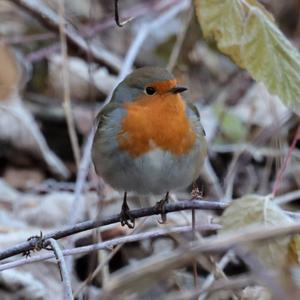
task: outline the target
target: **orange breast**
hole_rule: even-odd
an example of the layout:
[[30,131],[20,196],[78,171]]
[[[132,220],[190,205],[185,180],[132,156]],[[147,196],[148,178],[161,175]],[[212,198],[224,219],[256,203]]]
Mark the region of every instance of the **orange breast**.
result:
[[188,120],[185,114],[185,104],[180,95],[166,93],[148,97],[144,96],[134,102],[126,103],[125,106],[127,113],[122,122],[122,130],[118,137],[119,145],[121,149],[126,151],[131,155],[137,157],[157,147],[161,149],[166,150],[176,155],[181,155],[190,151],[196,140],[196,135],[194,129]]

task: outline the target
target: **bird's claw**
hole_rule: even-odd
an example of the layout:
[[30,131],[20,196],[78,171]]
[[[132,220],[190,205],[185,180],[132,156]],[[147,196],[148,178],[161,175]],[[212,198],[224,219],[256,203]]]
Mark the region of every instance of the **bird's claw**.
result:
[[127,204],[126,204],[122,206],[122,209],[120,215],[120,222],[122,226],[128,225],[128,228],[133,229],[135,226],[135,219],[130,213],[130,212],[129,208]]
[[165,224],[167,220],[167,218],[165,210],[165,204],[167,203],[166,199],[163,199],[161,200],[156,203],[156,207],[158,211],[159,211],[161,216],[161,220],[158,220],[158,223],[161,224]]

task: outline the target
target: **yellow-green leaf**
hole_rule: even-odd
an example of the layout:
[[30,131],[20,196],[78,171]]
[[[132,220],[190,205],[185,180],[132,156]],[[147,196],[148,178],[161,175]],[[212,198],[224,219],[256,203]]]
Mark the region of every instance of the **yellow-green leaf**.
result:
[[276,26],[270,13],[260,4],[255,0],[195,0],[196,13],[205,37],[211,39],[215,40],[220,51],[231,57],[236,64],[247,70],[255,80],[263,82],[271,94],[278,95],[286,105],[290,107],[300,115],[300,54],[296,49]]
[[[242,230],[251,226],[266,226],[285,224],[291,224],[293,221],[278,205],[274,203],[270,197],[266,197],[255,195],[247,195],[239,199],[234,200],[231,204],[225,211],[221,217],[221,223],[223,227],[220,233],[232,231]],[[266,266],[273,268],[281,268],[288,262],[289,256],[289,245],[291,238],[289,237],[284,237],[266,241],[263,243],[250,245],[250,248]]]
[[222,133],[225,135],[226,139],[232,141],[230,142],[235,142],[239,141],[239,142],[244,139],[247,133],[247,129],[239,117],[238,117],[222,104],[219,103],[213,107],[214,109],[215,114],[216,114],[219,121],[219,125]]

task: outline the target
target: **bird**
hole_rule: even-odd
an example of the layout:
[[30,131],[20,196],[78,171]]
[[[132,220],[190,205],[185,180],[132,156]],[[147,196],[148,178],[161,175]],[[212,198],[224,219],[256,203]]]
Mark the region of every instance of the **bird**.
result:
[[127,192],[134,192],[139,195],[166,195],[156,204],[159,206],[163,221],[165,221],[164,207],[168,200],[170,191],[186,188],[198,178],[207,152],[207,143],[205,137],[205,132],[201,123],[198,109],[183,99],[182,94],[187,88],[178,85],[174,76],[165,68],[155,66],[138,68],[128,75],[117,86],[112,94],[111,100],[96,117],[96,128],[92,148],[92,158],[96,173],[113,188],[124,193],[123,202],[120,217],[121,226],[127,225],[130,229],[134,227],[134,219],[130,214],[130,210],[127,201]]

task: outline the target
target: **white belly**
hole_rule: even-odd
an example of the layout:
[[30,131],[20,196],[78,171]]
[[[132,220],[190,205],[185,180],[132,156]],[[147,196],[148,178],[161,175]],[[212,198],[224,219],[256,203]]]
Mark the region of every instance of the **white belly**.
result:
[[195,149],[191,151],[188,155],[182,156],[175,156],[165,151],[159,149],[155,149],[141,156],[134,159],[128,155],[120,155],[116,160],[116,156],[103,158],[106,162],[102,165],[101,170],[97,170],[111,186],[119,190],[136,192],[140,194],[153,194],[155,195],[162,194],[168,191],[185,188],[196,179],[199,174],[202,163],[199,150]]

